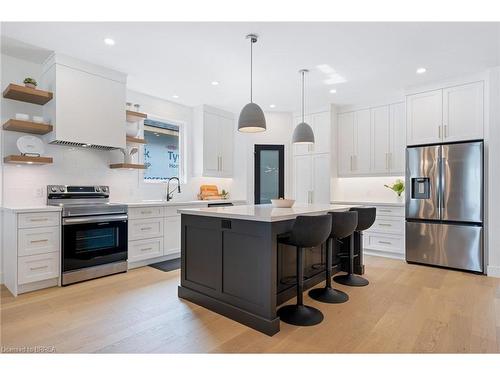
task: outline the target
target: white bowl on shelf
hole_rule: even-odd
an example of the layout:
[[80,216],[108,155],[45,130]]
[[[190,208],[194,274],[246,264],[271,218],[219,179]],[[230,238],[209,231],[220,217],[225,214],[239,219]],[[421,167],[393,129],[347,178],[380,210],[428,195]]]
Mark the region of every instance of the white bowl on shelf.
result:
[[273,207],[278,208],[290,208],[294,205],[295,201],[296,200],[290,199],[271,199],[272,205]]

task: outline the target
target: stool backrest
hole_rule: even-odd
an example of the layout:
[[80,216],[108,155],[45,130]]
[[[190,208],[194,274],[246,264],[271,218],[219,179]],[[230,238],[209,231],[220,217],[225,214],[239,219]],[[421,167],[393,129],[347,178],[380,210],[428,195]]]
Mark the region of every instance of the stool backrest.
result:
[[353,234],[358,224],[358,216],[357,212],[351,211],[346,211],[342,212],[331,212],[332,219],[331,238],[341,239],[349,236]]
[[357,231],[363,231],[368,229],[372,226],[375,221],[376,217],[376,208],[374,207],[354,207],[349,210],[359,213],[358,214],[358,224],[356,230]]
[[331,228],[331,223],[332,219],[330,215],[326,214],[327,215],[309,216],[297,216],[291,231],[291,240],[299,247],[315,247],[320,245],[326,241],[329,237]]

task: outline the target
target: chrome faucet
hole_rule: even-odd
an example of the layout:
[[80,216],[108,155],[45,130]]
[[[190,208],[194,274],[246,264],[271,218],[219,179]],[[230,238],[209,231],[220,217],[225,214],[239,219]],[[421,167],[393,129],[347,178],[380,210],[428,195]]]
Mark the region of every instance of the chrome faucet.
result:
[[175,177],[172,177],[167,180],[166,194],[166,198],[167,202],[171,200],[173,197],[173,193],[175,190],[174,191],[170,191],[170,181],[173,180],[177,180],[178,185],[177,189],[178,193],[181,193],[181,189],[180,182],[179,178]]

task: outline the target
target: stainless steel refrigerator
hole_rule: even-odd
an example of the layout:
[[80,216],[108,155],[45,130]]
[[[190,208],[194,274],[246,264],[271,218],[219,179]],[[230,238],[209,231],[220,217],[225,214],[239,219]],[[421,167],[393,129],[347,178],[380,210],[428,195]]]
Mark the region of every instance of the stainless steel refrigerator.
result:
[[483,141],[408,147],[406,153],[406,261],[441,266],[484,273],[483,249]]

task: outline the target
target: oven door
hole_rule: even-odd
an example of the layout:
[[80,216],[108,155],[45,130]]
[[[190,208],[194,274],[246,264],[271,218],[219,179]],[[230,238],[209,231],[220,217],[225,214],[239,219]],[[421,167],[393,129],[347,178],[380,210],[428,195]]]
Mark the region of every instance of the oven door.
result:
[[75,217],[63,218],[62,251],[62,270],[65,272],[114,262],[127,260],[127,214],[123,215],[105,215],[86,217]]

